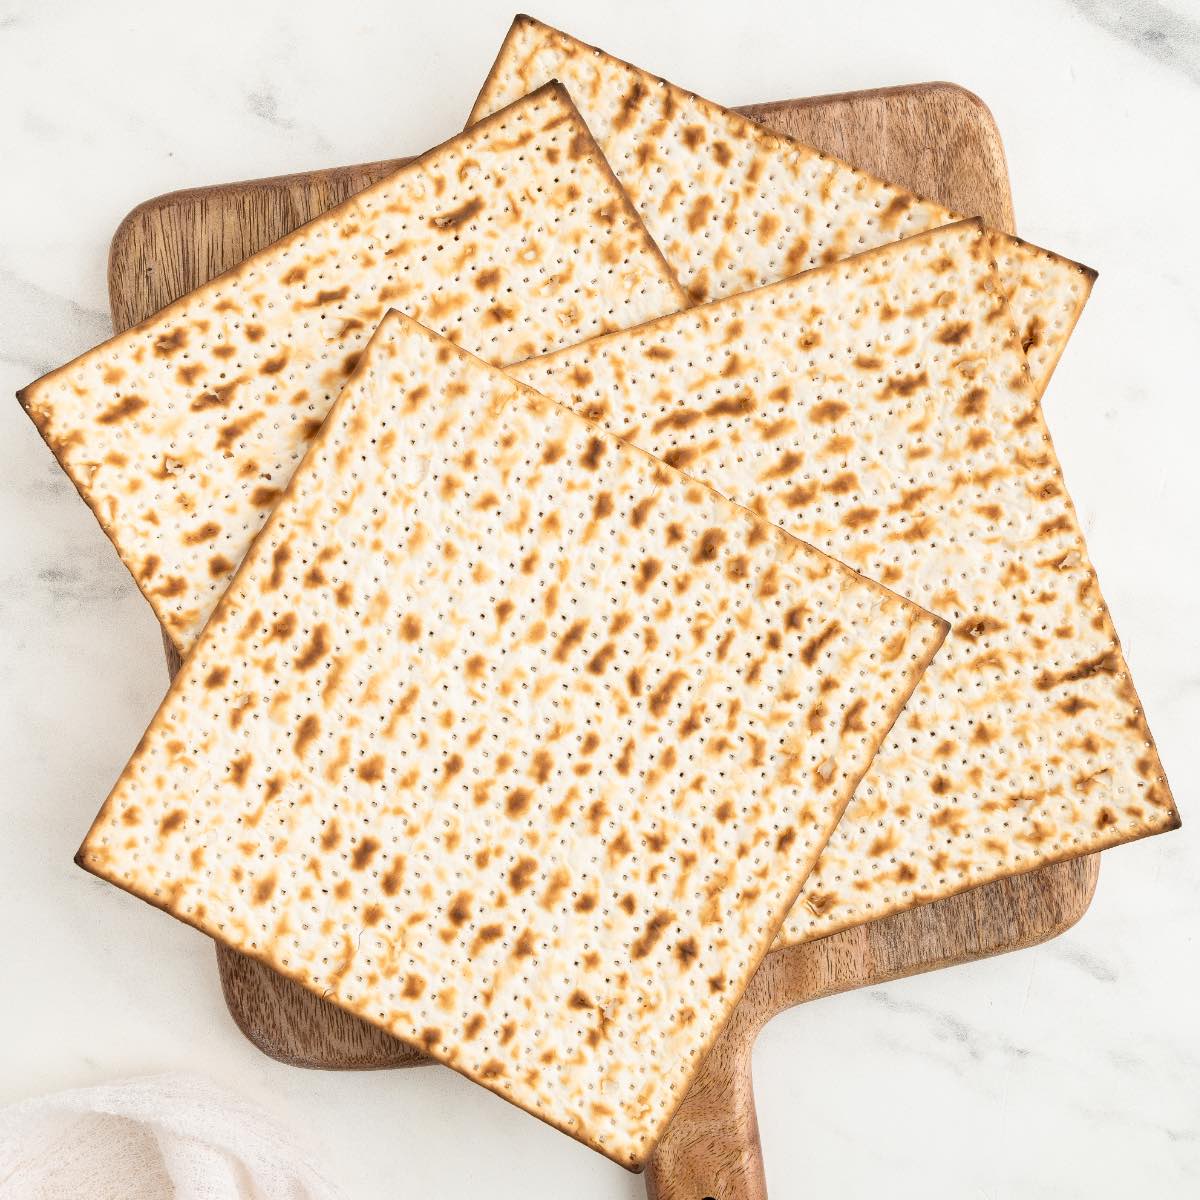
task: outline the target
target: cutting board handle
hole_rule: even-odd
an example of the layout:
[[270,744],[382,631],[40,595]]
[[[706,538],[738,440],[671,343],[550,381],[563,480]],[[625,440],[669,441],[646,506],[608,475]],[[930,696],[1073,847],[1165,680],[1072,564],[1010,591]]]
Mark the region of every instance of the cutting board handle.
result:
[[648,1165],[645,1180],[648,1200],[768,1200],[753,1092],[751,1062],[754,1039],[757,1029],[735,1019],[707,1056]]

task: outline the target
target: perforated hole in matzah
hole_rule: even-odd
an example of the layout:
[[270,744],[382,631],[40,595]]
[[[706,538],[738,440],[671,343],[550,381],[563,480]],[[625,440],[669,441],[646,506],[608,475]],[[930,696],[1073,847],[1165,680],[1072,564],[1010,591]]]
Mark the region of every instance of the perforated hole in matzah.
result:
[[[519,16],[514,22],[472,112],[474,122],[552,78],[563,82],[667,259],[694,300],[703,301],[759,286],[955,220],[950,211],[763,127],[529,17]],[[1023,340],[1029,347],[1034,386],[1041,394],[1090,293],[1094,272],[1062,257],[998,233],[999,263]]]
[[643,1163],[709,1042],[725,1020],[871,757],[944,634],[946,624],[466,355],[414,323],[389,316],[206,629],[84,844],[80,861],[90,869],[301,981],[627,1165]]
[[416,160],[151,318],[25,389],[22,400],[52,449],[94,511],[179,650],[190,645],[272,506],[386,308],[393,304],[491,363],[508,363],[678,309],[685,299],[562,89],[552,84]]
[[990,242],[976,222],[965,222],[512,369],[513,374],[806,540],[951,620],[953,631],[881,750],[784,927],[789,941],[817,936],[1002,876],[1177,826],[1178,818],[1067,493],[990,256]]

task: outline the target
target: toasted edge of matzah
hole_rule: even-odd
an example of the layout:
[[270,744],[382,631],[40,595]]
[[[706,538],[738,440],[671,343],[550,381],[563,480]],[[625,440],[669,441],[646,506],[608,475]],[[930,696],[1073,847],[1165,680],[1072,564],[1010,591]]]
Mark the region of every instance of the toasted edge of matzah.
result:
[[[786,918],[769,953],[809,944],[854,928],[880,921],[1008,879],[1022,876],[1059,864],[1097,855],[1113,849],[1179,830],[1183,823],[1164,771],[1161,786],[1172,796],[1173,812],[1171,817],[1155,828],[1148,828],[1132,836],[1117,838],[1106,844],[1100,844],[1081,853],[1065,852],[1048,854],[1037,862],[1014,870],[998,870],[990,874],[952,885],[926,895],[912,895],[888,906],[886,910],[832,921],[812,934],[801,936],[789,936]],[[1158,755],[1157,745],[1147,728],[1146,738],[1154,754]],[[1137,695],[1131,678],[1130,689]],[[803,891],[802,883],[797,904]]]
[[[760,961],[766,955],[803,882],[802,872],[786,887],[787,900],[779,905],[778,916],[762,924],[762,935],[747,954],[747,966],[736,983],[729,984],[723,1014],[698,1045],[689,1071],[684,1075],[662,1115],[655,1119],[655,1136],[636,1155],[619,1157],[585,1136],[585,1130],[572,1128],[496,1089],[464,1067],[437,1054],[433,1056],[549,1124],[633,1170],[642,1170],[704,1058],[704,1054],[721,1032]],[[189,681],[187,663],[158,709],[138,747],[96,817],[75,858],[77,865],[229,946],[294,979],[314,993],[329,998],[320,987],[298,971],[292,974],[272,959],[266,948],[256,950],[219,936],[186,913],[176,910],[115,870],[108,870],[94,857],[89,843],[105,822],[126,779],[132,775],[148,737],[169,719],[171,700]],[[644,460],[656,472],[663,471],[702,489],[730,511],[740,513],[774,539],[784,559],[813,554],[813,548],[696,481],[515,380],[393,310],[387,314],[372,340],[386,334],[389,323],[398,323],[452,349],[453,353],[473,360],[480,369],[502,376],[507,386],[540,405],[549,404],[597,436]],[[879,710],[878,726],[866,742],[876,747],[884,739],[950,628],[947,621],[819,551],[815,554],[830,561],[835,568],[913,614],[914,651],[924,644],[924,654],[912,654],[906,681]],[[339,435],[340,398],[310,445],[304,458],[211,616],[208,628],[212,629],[241,604],[237,595],[242,577],[251,575],[269,550],[271,534],[280,523],[292,497],[306,485],[308,458],[320,455],[327,441]],[[842,808],[871,762],[869,753],[860,771],[846,778]],[[356,379],[372,367],[369,351],[365,352],[343,391],[343,397]],[[382,1020],[375,1019],[370,1011],[350,1011],[396,1035]],[[193,661],[208,649],[202,634]],[[818,847],[806,858],[809,868],[819,852]],[[918,640],[917,623],[925,625],[925,636]]]
[[[178,628],[169,604],[150,590],[150,579],[143,576],[138,558],[146,549],[140,537],[122,537],[120,516],[111,522],[100,509],[100,497],[90,494],[88,482],[78,477],[67,460],[64,443],[47,435],[48,418],[38,410],[38,402],[44,391],[93,357],[106,351],[137,343],[147,332],[160,323],[185,316],[197,291],[226,288],[254,269],[260,259],[305,240],[310,231],[350,211],[362,194],[438,155],[469,134],[463,130],[405,162],[391,173],[265,246],[238,265],[211,278],[138,323],[93,346],[17,391],[17,399],[107,536],[177,652],[185,655],[189,644],[185,631]],[[661,270],[663,280],[682,308],[689,302],[676,276],[646,228],[640,213],[630,202],[565,87],[557,81],[551,81],[488,117],[486,124],[502,124],[510,110],[539,95],[553,96],[576,118],[581,135],[588,139],[591,155],[599,171],[610,179],[632,225],[640,230],[648,250]]]
[[1008,304],[1023,348],[1030,365],[1032,387],[1039,400],[1043,398],[1100,274],[1097,270],[1057,252],[1001,231],[992,231],[993,248],[996,258],[1015,257],[1015,253],[1024,253],[1026,263],[1045,260],[1067,276],[1078,276],[1080,290],[1073,306],[1065,310],[1064,328],[1055,340],[1053,353],[1045,357],[1037,352],[1041,342],[1040,333],[1033,325],[1039,316],[1023,312],[1025,306],[1020,302],[1021,288],[1012,284],[1011,280],[998,265],[998,276],[1005,285]]

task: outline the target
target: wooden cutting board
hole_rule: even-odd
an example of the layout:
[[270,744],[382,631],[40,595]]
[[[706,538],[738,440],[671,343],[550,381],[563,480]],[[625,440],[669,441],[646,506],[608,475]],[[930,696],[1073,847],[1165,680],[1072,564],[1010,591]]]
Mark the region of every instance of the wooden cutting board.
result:
[[[768,1019],[787,1007],[836,993],[1035,944],[1061,933],[1084,914],[1096,886],[1097,857],[1047,867],[808,944],[773,953],[765,960],[667,1132],[646,1175],[651,1200],[761,1200],[766,1196],[751,1085],[750,1058],[755,1036]],[[952,84],[932,83],[753,106],[743,111],[755,119],[967,215],[980,215],[995,228],[1015,230],[1003,147],[992,116],[980,99]],[[297,175],[176,192],[144,203],[130,213],[114,235],[108,271],[114,327],[127,328],[390,171],[401,159]],[[304,1067],[359,1069],[406,1066],[426,1061],[419,1053],[226,947],[216,947],[225,999],[237,1024],[254,1044],[276,1059]]]

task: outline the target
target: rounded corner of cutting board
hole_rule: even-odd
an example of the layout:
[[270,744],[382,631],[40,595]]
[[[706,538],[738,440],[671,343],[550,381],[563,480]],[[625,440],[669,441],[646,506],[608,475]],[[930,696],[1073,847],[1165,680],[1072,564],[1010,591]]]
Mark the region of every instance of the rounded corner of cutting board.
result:
[[147,225],[170,198],[178,193],[167,193],[143,201],[127,212],[119,223],[110,240],[108,253],[107,268],[110,306],[115,328],[119,328],[121,302],[125,291],[136,286],[135,281],[125,279],[125,274],[130,260],[136,257],[136,248],[144,237]]
[[979,116],[988,124],[998,140],[1000,140],[1000,130],[990,107],[979,95],[964,85],[950,81],[938,80],[918,86],[928,91],[941,94],[956,101],[960,101],[975,109]]
[[[137,324],[154,314],[178,297],[173,296],[144,306],[138,302],[138,297],[154,295],[154,284],[146,275],[154,269],[146,248],[151,229],[171,224],[165,213],[188,204],[189,200],[210,189],[196,188],[169,191],[142,201],[129,210],[119,223],[110,240],[107,263],[107,277],[111,314],[115,332],[120,332]],[[172,676],[178,664],[170,667]]]
[[[1097,856],[1042,868],[1017,882],[1006,880],[810,943],[771,952],[758,974],[788,989],[770,1000],[773,1011],[822,996],[1037,944],[1068,930],[1085,913],[1096,885]],[[939,202],[1012,232],[1011,195],[1002,141],[992,113],[978,96],[954,82],[932,82],[742,107],[742,114]],[[381,177],[405,160],[388,161],[166,193],[135,206],[120,223],[110,245],[109,286],[114,325],[120,329],[136,324],[195,287]],[[218,944],[217,954],[224,998],[236,1024],[255,1047],[280,1062],[312,1069],[374,1069],[412,1066],[429,1061],[417,1052],[253,960]],[[179,666],[166,645],[172,672]]]

